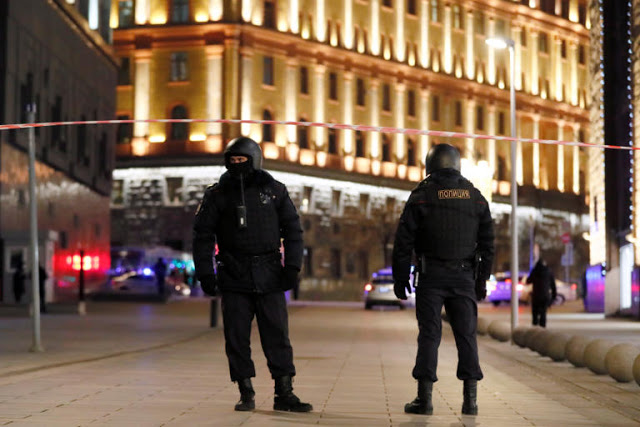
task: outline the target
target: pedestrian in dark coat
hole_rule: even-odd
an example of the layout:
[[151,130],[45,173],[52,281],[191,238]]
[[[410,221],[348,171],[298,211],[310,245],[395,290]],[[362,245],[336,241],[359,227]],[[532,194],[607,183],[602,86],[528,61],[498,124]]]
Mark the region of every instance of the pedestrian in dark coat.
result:
[[[292,378],[296,373],[293,361],[293,353],[288,334],[288,316],[284,292],[297,286],[303,251],[302,231],[298,214],[285,186],[262,169],[262,153],[258,144],[250,138],[240,137],[230,142],[225,149],[225,165],[228,170],[221,177],[218,183],[207,189],[197,212],[194,227],[193,252],[196,274],[205,293],[213,295],[221,291],[224,330],[231,380],[238,383],[241,397],[234,409],[242,411],[255,409],[254,394],[251,378],[255,376],[255,367],[251,359],[250,338],[252,321],[256,316],[263,350],[275,385],[274,409],[299,412],[312,411],[312,405],[303,402],[293,393]],[[219,251],[216,257],[217,270],[214,266],[213,255],[216,242]],[[284,250],[284,263],[280,252],[281,239]]]
[[13,275],[13,287],[14,299],[17,304],[21,303],[21,299],[25,292],[25,285],[26,275],[24,269],[22,260],[18,260],[16,265],[16,269]]
[[158,295],[160,295],[163,299],[165,296],[165,283],[166,279],[167,265],[163,258],[159,257],[156,263],[154,264],[153,268],[156,280],[157,291]]
[[41,265],[39,265],[39,286],[40,308],[40,312],[45,313],[47,312],[46,305],[46,280],[48,279],[48,275],[45,268]]
[[441,310],[444,305],[453,331],[458,352],[457,377],[464,382],[462,414],[477,415],[477,381],[483,378],[478,358],[476,337],[477,315],[476,299],[481,301],[486,295],[486,281],[489,277],[494,256],[494,230],[488,203],[477,188],[460,174],[460,155],[456,148],[448,144],[439,144],[432,147],[425,160],[427,177],[412,191],[400,219],[393,250],[393,264],[394,290],[397,298],[406,299],[406,291],[412,292],[409,279],[412,256],[415,252],[419,279],[416,291],[416,313],[419,329],[417,358],[412,374],[418,382],[418,395],[415,400],[405,405],[405,413],[432,414],[432,387],[437,378],[436,374],[438,351],[441,338]]
[[540,256],[540,248],[538,244],[534,244],[534,256],[537,261],[529,274],[526,282],[532,284],[531,300],[532,318],[532,323],[534,326],[538,325],[542,327],[546,327],[546,318],[547,310],[556,298],[557,294],[555,279],[553,274],[545,262]]

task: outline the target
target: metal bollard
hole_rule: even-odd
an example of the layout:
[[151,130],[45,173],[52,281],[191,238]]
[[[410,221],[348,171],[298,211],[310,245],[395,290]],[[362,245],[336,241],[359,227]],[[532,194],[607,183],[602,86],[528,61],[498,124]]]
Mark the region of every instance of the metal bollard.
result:
[[217,327],[221,319],[221,298],[217,296],[211,298],[210,303],[210,327]]

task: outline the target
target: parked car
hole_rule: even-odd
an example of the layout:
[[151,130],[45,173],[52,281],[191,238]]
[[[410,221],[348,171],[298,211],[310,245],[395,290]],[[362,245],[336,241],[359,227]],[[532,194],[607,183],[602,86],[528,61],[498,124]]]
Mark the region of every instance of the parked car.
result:
[[[157,294],[156,276],[147,268],[140,272],[134,271],[110,278],[106,287],[112,291],[124,294]],[[165,281],[165,292],[170,295],[187,296],[191,295],[191,290],[188,285],[181,281],[168,276]]]
[[[495,306],[497,306],[503,302],[511,302],[511,272],[499,272],[491,276],[487,283],[487,296],[486,300],[490,302]],[[526,280],[526,273],[522,272],[519,272],[519,280],[517,284],[517,290],[519,301],[521,301],[524,288],[524,284]]]
[[[364,305],[367,310],[371,309],[376,305],[394,305],[403,309],[408,306],[415,306],[415,293],[411,293],[406,300],[400,300],[395,296],[393,288],[393,280],[391,268],[389,267],[373,273],[371,279],[364,287]],[[413,272],[410,277],[410,280],[413,285]]]
[[[578,286],[577,283],[568,283],[561,280],[556,279],[556,298],[553,303],[555,305],[562,305],[566,301],[571,301],[577,299],[577,290]],[[521,298],[524,303],[530,303],[531,297],[532,288],[532,284],[525,284]]]

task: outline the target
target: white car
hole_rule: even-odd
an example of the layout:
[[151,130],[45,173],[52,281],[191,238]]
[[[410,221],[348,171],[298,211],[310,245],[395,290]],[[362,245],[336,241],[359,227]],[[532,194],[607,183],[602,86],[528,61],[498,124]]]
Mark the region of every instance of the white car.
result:
[[[391,268],[384,268],[372,274],[371,281],[364,285],[364,295],[365,309],[370,310],[376,305],[394,305],[403,309],[408,306],[415,306],[415,292],[409,293],[407,300],[400,300],[395,296],[393,286],[394,285]],[[409,282],[413,284],[413,273]]]
[[[562,305],[566,301],[571,301],[577,299],[577,289],[578,285],[575,283],[568,283],[557,279],[555,280],[556,286],[556,298],[553,304],[558,305]],[[532,288],[532,284],[526,284],[525,282],[521,297],[521,301],[526,303],[530,303]]]

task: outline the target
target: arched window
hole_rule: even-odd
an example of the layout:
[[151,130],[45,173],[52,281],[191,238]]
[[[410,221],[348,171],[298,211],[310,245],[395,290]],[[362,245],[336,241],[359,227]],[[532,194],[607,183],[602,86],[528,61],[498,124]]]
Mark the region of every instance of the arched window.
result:
[[[309,132],[310,128],[307,126],[297,126],[297,134],[298,144],[300,149],[309,149]],[[306,122],[308,121],[305,117],[300,117],[299,120],[301,122]]]
[[333,154],[337,154],[338,152],[338,142],[339,144],[338,134],[336,129],[330,128],[328,131],[328,149],[329,153]]
[[365,135],[360,131],[356,131],[355,139],[356,149],[356,157],[365,157]]
[[409,138],[407,141],[407,165],[410,166],[416,166],[416,157],[415,142],[413,138]]
[[[189,128],[188,123],[171,123],[170,132],[170,139],[179,141],[188,139]],[[187,119],[188,117],[187,110],[185,106],[181,105],[176,105],[171,111],[171,119]]]
[[[272,124],[262,124],[262,142],[274,142],[273,126]],[[272,114],[269,110],[265,109],[263,112],[263,120],[273,120]]]
[[390,162],[391,160],[391,142],[390,137],[386,134],[385,133],[382,137],[382,161],[385,162]]

